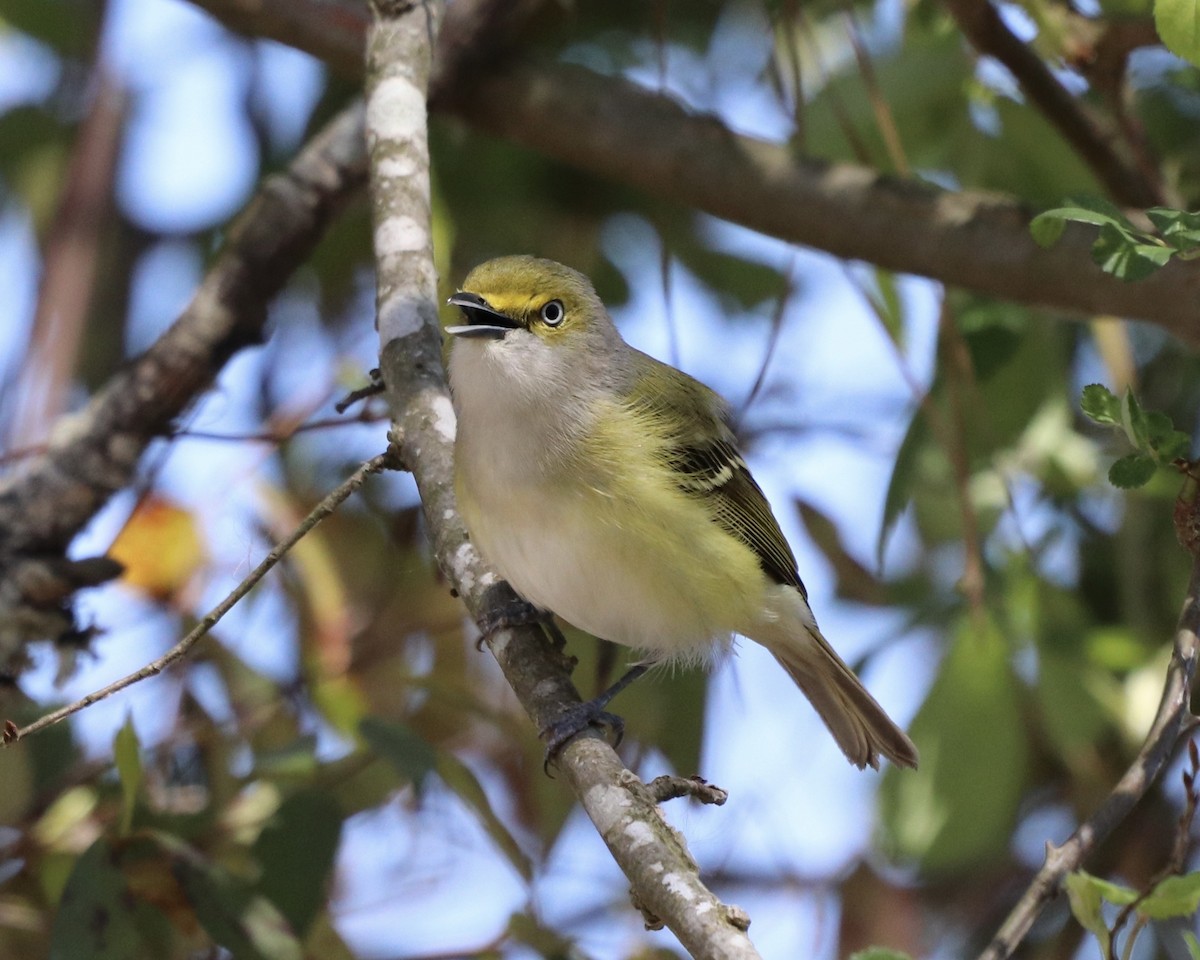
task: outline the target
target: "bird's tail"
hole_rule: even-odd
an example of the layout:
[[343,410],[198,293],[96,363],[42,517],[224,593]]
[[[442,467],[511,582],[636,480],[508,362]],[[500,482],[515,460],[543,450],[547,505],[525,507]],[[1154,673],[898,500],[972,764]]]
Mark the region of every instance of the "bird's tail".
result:
[[917,750],[911,740],[890,718],[820,632],[800,592],[786,588],[795,598],[786,598],[786,610],[766,629],[755,631],[753,638],[768,648],[810,701],[847,758],[859,768],[870,766],[877,769],[880,754],[899,766],[916,768],[918,760]]

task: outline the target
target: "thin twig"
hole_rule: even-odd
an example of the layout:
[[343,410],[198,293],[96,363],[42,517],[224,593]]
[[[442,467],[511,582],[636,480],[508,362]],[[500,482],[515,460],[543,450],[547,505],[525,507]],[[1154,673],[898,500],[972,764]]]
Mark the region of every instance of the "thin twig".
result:
[[646,785],[656,802],[660,803],[673,799],[691,797],[701,803],[720,806],[728,800],[728,792],[722,788],[710,783],[700,776],[684,777],[672,775],[662,775],[650,781]]
[[342,417],[332,417],[309,421],[286,430],[237,433],[216,432],[188,429],[182,429],[175,432],[172,437],[187,439],[220,442],[258,442],[276,444],[281,444],[301,433],[352,425],[384,422],[389,418],[385,411],[375,414],[365,409],[359,415],[350,418]]
[[910,177],[912,171],[891,109],[878,78],[872,59],[862,40],[857,18],[852,5],[848,2],[844,2],[847,33],[871,105],[877,128],[884,142],[888,157],[896,173],[905,178]]
[[[1183,873],[1188,849],[1190,845],[1192,824],[1196,814],[1198,800],[1195,783],[1197,773],[1200,768],[1200,757],[1194,740],[1188,740],[1190,770],[1184,772],[1182,778],[1185,789],[1185,807],[1177,822],[1176,834],[1170,857],[1165,865],[1144,887],[1135,900],[1122,907],[1111,926],[1109,940],[1109,960],[1116,960],[1116,947],[1118,934],[1134,914],[1163,880],[1172,875]],[[1140,913],[1126,938],[1122,955],[1125,960],[1129,960],[1138,936],[1147,922],[1147,917]]]
[[784,289],[777,298],[776,305],[771,318],[771,327],[765,353],[757,375],[746,398],[742,404],[736,419],[740,421],[757,398],[765,382],[768,368],[777,348],[786,312],[798,288],[797,272],[798,268],[798,256],[793,252]]
[[9,720],[4,724],[3,742],[6,746],[56,723],[147,678],[155,676],[180,659],[228,613],[288,551],[362,485],[368,476],[394,465],[394,453],[390,450],[365,463],[318,504],[286,539],[280,542],[238,585],[231,593],[198,622],[190,632],[163,655],[135,672],[44,716],[22,728],[16,728]]
[[1200,625],[1200,559],[1194,557],[1187,596],[1180,617],[1162,699],[1144,743],[1132,764],[1097,810],[1059,847],[1047,842],[1045,862],[985,950],[980,955],[979,960],[1004,960],[1012,955],[1046,904],[1055,896],[1064,877],[1081,865],[1092,852],[1127,815],[1153,784],[1171,754],[1188,714],[1189,696],[1195,671]]

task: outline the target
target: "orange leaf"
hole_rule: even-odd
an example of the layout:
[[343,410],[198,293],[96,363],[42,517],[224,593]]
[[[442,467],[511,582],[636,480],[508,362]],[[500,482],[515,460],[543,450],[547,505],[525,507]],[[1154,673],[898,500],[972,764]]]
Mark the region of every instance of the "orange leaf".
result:
[[205,560],[205,552],[202,538],[192,513],[162,497],[150,496],[143,501],[130,517],[109,550],[109,555],[124,565],[123,582],[160,600],[167,600],[177,594],[192,578]]

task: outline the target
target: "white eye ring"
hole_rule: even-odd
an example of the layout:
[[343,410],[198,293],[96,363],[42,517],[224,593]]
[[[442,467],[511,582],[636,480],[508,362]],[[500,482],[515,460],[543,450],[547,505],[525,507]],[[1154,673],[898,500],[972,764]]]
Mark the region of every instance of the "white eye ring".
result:
[[565,311],[562,302],[556,299],[553,299],[544,304],[541,308],[539,312],[540,319],[549,326],[554,327],[560,325],[563,321],[565,317]]

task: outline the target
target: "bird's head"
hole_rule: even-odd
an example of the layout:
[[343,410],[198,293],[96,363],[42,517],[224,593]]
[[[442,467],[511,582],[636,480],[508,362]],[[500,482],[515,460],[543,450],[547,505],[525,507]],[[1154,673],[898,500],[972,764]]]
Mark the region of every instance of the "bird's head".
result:
[[448,332],[460,338],[520,341],[532,336],[546,345],[565,345],[611,329],[611,322],[590,281],[582,274],[557,262],[526,256],[508,256],[487,261],[471,271],[463,282],[461,290],[448,299],[448,303],[462,309],[465,324],[447,328]]

